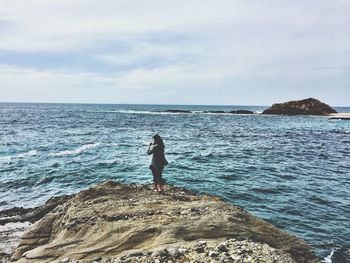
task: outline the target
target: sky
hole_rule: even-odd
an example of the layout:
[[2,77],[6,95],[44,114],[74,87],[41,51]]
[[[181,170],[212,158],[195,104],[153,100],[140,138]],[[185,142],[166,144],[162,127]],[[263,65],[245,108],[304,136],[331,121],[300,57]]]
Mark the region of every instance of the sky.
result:
[[291,100],[314,97],[334,106],[350,106],[350,0],[157,0],[0,0],[0,101],[9,102],[119,103],[154,104],[266,105]]

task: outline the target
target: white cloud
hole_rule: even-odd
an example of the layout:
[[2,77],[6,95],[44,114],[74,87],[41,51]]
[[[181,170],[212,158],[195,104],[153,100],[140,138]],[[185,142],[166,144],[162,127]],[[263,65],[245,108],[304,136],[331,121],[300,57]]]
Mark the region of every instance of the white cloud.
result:
[[[239,102],[259,104],[265,89],[273,102],[273,96],[282,96],[287,93],[286,88],[292,89],[296,85],[306,90],[305,94],[328,96],[324,85],[334,83],[331,88],[333,93],[336,89],[341,93],[349,82],[350,40],[349,18],[350,5],[347,1],[339,0],[282,1],[272,0],[258,1],[206,0],[168,1],[160,0],[141,1],[101,0],[1,0],[0,7],[0,64],[9,64],[13,66],[0,68],[0,100],[92,102],[192,103],[227,103],[232,96]],[[55,67],[54,60],[47,64],[47,68],[39,70],[34,57],[24,65],[17,64],[21,54],[36,54],[39,58],[42,53],[59,55],[68,64]],[[84,68],[84,61],[71,61],[82,57],[89,58],[91,63],[102,63],[109,71],[103,72],[97,67]],[[250,100],[241,94],[244,88],[254,90],[258,95]],[[11,57],[1,56],[6,50],[18,55],[16,61],[11,61]],[[343,99],[333,98],[334,103],[343,104]],[[313,85],[321,85],[323,91],[318,91]],[[292,95],[298,95],[297,88],[295,92],[287,91]],[[268,102],[262,98],[260,103]],[[248,96],[255,96],[250,91]],[[80,57],[71,56],[77,53]]]
[[47,50],[58,51],[59,48],[64,49],[76,48],[96,39],[119,36],[168,31],[180,31],[190,32],[208,24],[224,22],[231,19],[232,12],[227,8],[234,5],[228,1],[211,2],[193,1],[187,1],[182,4],[177,1],[111,1],[82,1],[78,0],[62,1],[29,0],[24,2],[19,0],[3,0],[0,11],[4,19],[14,24],[16,30],[9,32],[1,37],[0,48],[22,50]]

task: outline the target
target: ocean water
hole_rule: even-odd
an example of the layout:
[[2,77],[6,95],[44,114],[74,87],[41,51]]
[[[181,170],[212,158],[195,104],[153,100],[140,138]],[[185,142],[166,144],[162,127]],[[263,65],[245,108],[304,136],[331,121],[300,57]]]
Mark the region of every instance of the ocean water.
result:
[[[209,114],[201,111],[245,109],[260,112],[267,107],[231,106],[119,105],[43,104],[24,104],[0,103],[0,210],[19,206],[30,207],[40,205],[52,196],[75,193],[90,186],[110,179],[126,183],[151,183],[152,178],[149,170],[150,156],[146,155],[147,146],[156,132],[164,138],[169,164],[163,175],[169,183],[189,188],[199,192],[206,192],[217,195],[244,208],[255,215],[287,231],[308,241],[318,255],[327,262],[350,262],[350,121],[330,120],[324,117]],[[169,114],[161,111],[174,108],[192,110],[193,114]],[[337,108],[342,112],[350,112],[350,108]]]

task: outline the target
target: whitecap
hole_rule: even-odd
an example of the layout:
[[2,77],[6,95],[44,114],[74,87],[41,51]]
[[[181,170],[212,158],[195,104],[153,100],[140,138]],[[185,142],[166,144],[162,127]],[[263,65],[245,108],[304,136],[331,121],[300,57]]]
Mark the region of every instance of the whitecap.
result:
[[332,257],[335,251],[335,249],[333,249],[329,255],[325,258],[324,259],[322,262],[325,263],[332,263]]
[[37,155],[37,151],[35,150],[31,150],[31,151],[21,154],[20,154],[16,157],[20,158],[23,158]]
[[3,162],[10,162],[13,158],[14,160],[13,156],[2,156],[4,157],[0,157],[0,161]]
[[107,160],[103,160],[99,163],[104,164],[114,164],[120,162],[120,159],[116,158],[114,159]]
[[111,110],[107,111],[91,111],[89,112],[102,113],[116,113],[133,114],[139,114],[156,115],[166,115],[183,114],[187,114],[185,113],[180,112],[172,113],[174,112],[159,111],[155,111],[137,110]]
[[49,156],[54,157],[58,157],[70,155],[77,155],[89,149],[97,147],[100,143],[96,143],[92,144],[87,144],[80,147],[76,149],[72,150],[67,150],[61,151],[57,153],[53,153],[49,154]]
[[37,155],[38,152],[35,150],[30,150],[30,151],[16,155],[10,156],[6,156],[0,157],[0,161],[5,162],[9,162],[15,159],[20,159],[33,156]]
[[350,134],[350,130],[346,130],[345,132],[346,134]]

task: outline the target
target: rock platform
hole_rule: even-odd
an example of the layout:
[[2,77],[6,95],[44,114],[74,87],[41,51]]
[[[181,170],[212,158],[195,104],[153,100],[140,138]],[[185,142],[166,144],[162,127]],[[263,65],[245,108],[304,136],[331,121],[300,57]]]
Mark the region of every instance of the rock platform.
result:
[[15,262],[166,262],[260,262],[311,263],[320,262],[306,242],[281,230],[266,222],[250,214],[240,207],[230,204],[215,196],[204,194],[199,195],[185,189],[172,186],[168,186],[165,192],[153,192],[148,185],[125,185],[110,181],[66,198],[32,225],[23,236],[19,245],[12,255],[11,260]]

